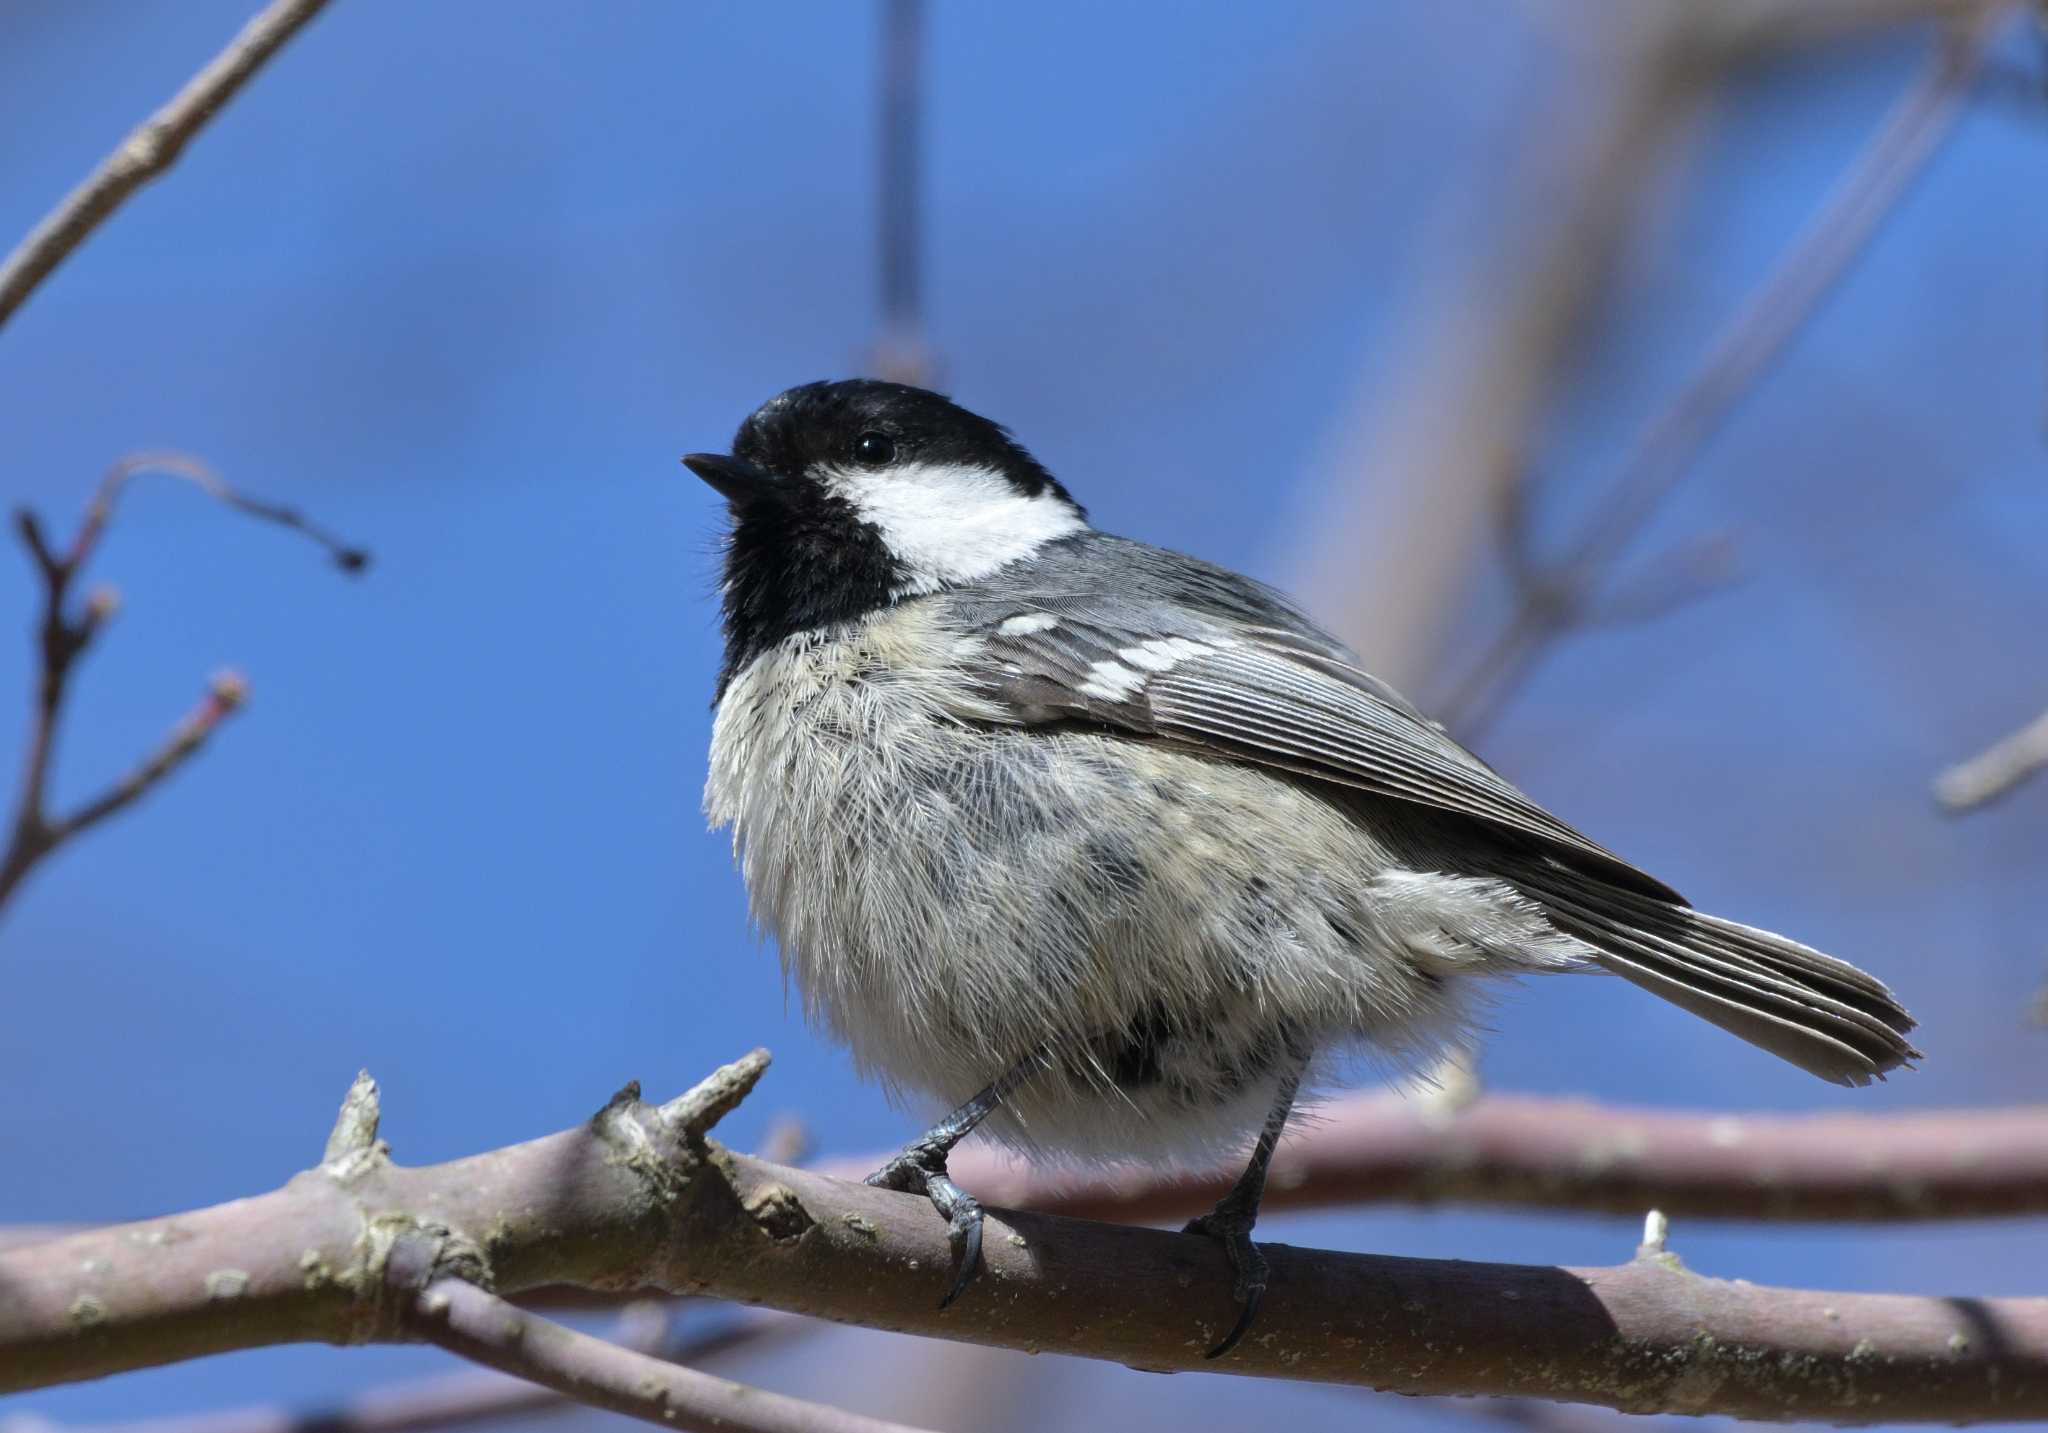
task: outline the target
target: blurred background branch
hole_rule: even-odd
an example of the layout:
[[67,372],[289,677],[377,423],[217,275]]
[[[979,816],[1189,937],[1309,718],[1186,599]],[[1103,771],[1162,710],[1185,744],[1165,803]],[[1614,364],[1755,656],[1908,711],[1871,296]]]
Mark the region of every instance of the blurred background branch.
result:
[[[1376,384],[1327,461],[1349,473],[1429,473],[1429,482],[1336,484],[1337,513],[1310,529],[1324,539],[1304,556],[1311,589],[1373,670],[1399,686],[1424,685],[1478,540],[1493,531],[1518,582],[1519,601],[1508,624],[1430,708],[1465,740],[1480,740],[1542,649],[1594,615],[1591,596],[1705,442],[1807,321],[1947,134],[2011,2],[1690,5],[1660,3],[1560,13],[1560,23],[1589,25],[1584,41],[1602,54],[1595,99],[1581,101],[1560,156],[1556,128],[1536,127],[1527,169],[1548,176],[1522,200],[1531,212],[1503,228],[1510,238],[1495,265],[1441,305],[1445,313],[1392,389]],[[1609,500],[1559,562],[1543,564],[1531,549],[1535,454],[1549,413],[1574,370],[1584,332],[1607,289],[1625,238],[1706,104],[1735,71],[1781,51],[1881,25],[1932,17],[1945,21],[1934,55],[1779,266],[1731,319],[1697,372],[1650,422],[1625,457]],[[1656,563],[1605,612],[1634,621],[1726,580],[1725,542]],[[1531,268],[1528,234],[1549,232]]]
[[[1687,597],[1711,587],[1689,571],[1698,562],[1684,554],[1649,560],[1634,592],[1623,589],[1611,607],[1595,600],[1628,547],[1690,467],[1702,447],[1816,311],[1949,132],[2008,6],[1979,5],[1941,38],[1934,56],[1880,125],[1878,131],[1779,265],[1729,321],[1695,374],[1652,419],[1621,461],[1621,475],[1563,558],[1546,564],[1532,552],[1532,525],[1525,517],[1502,524],[1511,570],[1523,574],[1515,615],[1434,708],[1445,723],[1473,741],[1483,738],[1543,650],[1576,627],[1622,612],[1656,616],[1671,609],[1673,591]],[[1716,53],[1737,57],[1755,55],[1760,14],[1733,22],[1736,43],[1717,31]],[[1524,464],[1501,501],[1503,513],[1525,514],[1538,479]],[[1644,602],[1644,589],[1659,590],[1660,598]]]
[[1401,689],[1421,686],[1466,577],[1477,536],[1502,508],[1614,265],[1616,253],[1644,192],[1664,170],[1670,148],[1690,129],[1710,91],[1701,69],[1697,7],[1659,2],[1588,12],[1586,39],[1603,57],[1568,110],[1530,128],[1524,172],[1543,176],[1527,184],[1494,252],[1437,297],[1434,323],[1417,337],[1394,383],[1372,382],[1358,395],[1323,466],[1344,475],[1428,474],[1426,483],[1333,482],[1330,512],[1307,529],[1313,543],[1299,563],[1312,606],[1362,655],[1366,667]]
[[1934,782],[1934,793],[1939,803],[1952,812],[1966,812],[2007,794],[2048,765],[2048,711],[1974,756],[1941,772]]
[[924,314],[922,114],[924,102],[923,65],[926,19],[924,0],[881,0],[882,27],[878,49],[880,71],[877,93],[880,100],[876,206],[880,331],[870,355],[871,372],[880,377],[917,386],[937,386],[940,374],[929,344]]

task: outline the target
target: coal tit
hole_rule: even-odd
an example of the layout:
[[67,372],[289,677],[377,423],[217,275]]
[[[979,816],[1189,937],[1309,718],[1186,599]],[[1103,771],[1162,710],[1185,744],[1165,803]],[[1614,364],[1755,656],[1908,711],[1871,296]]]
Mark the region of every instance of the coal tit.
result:
[[1788,939],[1692,910],[1676,892],[1552,816],[1455,741],[1283,598],[1237,573],[1092,528],[1081,505],[1003,428],[928,391],[870,380],[793,387],[744,420],[728,454],[684,458],[730,505],[723,583],[724,653],[704,806],[715,828],[730,828],[756,922],[775,939],[807,1009],[895,1092],[964,1102],[870,1180],[927,1196],[952,1227],[957,1297],[979,1267],[981,1208],[947,1176],[947,1151],[977,1126],[1021,1150],[1103,1160],[1163,1159],[1253,1146],[1249,1167],[1214,1212],[1188,1226],[1220,1241],[1233,1271],[1239,1318],[1211,1352],[1222,1354],[1244,1333],[1266,1284],[1265,1262],[1250,1239],[1272,1150],[1297,1102],[1349,1050],[1415,1060],[1461,1038],[1479,978],[1573,969],[1610,971],[1827,1080],[1861,1085],[1912,1058],[1910,1017],[1878,979]]

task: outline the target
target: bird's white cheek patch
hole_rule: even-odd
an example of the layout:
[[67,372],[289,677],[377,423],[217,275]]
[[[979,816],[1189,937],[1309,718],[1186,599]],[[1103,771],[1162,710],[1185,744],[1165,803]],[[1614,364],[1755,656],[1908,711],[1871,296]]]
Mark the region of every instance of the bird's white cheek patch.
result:
[[908,573],[900,595],[913,595],[983,578],[1053,540],[1086,529],[1086,522],[1071,505],[1050,491],[1031,496],[1018,492],[1001,473],[987,468],[934,464],[906,464],[880,471],[832,470],[822,475],[881,536]]

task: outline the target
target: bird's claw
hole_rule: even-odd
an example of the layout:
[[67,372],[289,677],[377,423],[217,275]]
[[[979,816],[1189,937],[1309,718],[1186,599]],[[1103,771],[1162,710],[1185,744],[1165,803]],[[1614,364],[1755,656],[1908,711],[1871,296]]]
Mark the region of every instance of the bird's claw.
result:
[[1227,1335],[1205,1354],[1205,1359],[1217,1359],[1233,1349],[1252,1325],[1267,1287],[1269,1266],[1250,1236],[1257,1215],[1236,1209],[1227,1200],[1210,1213],[1189,1221],[1182,1232],[1214,1239],[1222,1245],[1233,1271],[1233,1295],[1239,1306],[1239,1316]]
[[943,1176],[946,1170],[946,1151],[930,1144],[919,1142],[906,1147],[863,1181],[868,1186],[921,1194],[927,1193],[929,1180],[935,1174]]
[[939,1306],[942,1310],[950,1306],[968,1287],[982,1268],[983,1211],[980,1203],[951,1180],[947,1171],[947,1150],[936,1145],[921,1142],[911,1145],[866,1179],[867,1185],[924,1195],[948,1223],[950,1243],[954,1253],[954,1277]]
[[942,1180],[946,1187],[951,1207],[942,1204],[937,1193],[933,1193],[933,1204],[948,1218],[950,1242],[955,1254],[954,1278],[939,1306],[941,1310],[950,1306],[966,1289],[981,1270],[984,1216],[980,1203],[948,1180]]

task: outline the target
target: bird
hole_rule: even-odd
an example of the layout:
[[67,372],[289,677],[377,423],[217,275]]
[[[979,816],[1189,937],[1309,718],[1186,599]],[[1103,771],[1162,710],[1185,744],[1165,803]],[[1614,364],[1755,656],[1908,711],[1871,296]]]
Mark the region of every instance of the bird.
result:
[[1269,1272],[1252,1235],[1274,1147],[1296,1110],[1362,1054],[1400,1067],[1458,1048],[1495,979],[1550,972],[1610,972],[1829,1082],[1860,1086],[1914,1060],[1913,1019],[1878,978],[1790,939],[1710,914],[1542,808],[1361,663],[1357,655],[1273,589],[1221,566],[1096,529],[1079,501],[1005,428],[932,391],[852,378],[790,387],[743,420],[727,451],[682,458],[727,505],[720,592],[723,638],[703,807],[713,830],[728,830],[756,928],[773,939],[806,1012],[897,1098],[951,1109],[868,1180],[925,1197],[946,1222],[955,1265],[942,1308],[964,1295],[981,1266],[982,1206],[948,1175],[948,1153],[976,1129],[1031,1156],[1080,1161],[1183,1161],[1251,1149],[1242,1175],[1212,1210],[1186,1227],[1221,1244],[1237,1318],[1208,1354],[1227,1355],[1253,1323]]

